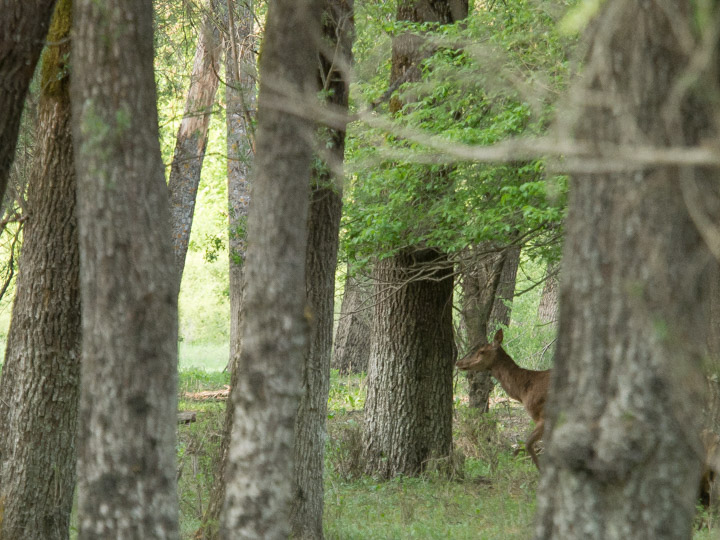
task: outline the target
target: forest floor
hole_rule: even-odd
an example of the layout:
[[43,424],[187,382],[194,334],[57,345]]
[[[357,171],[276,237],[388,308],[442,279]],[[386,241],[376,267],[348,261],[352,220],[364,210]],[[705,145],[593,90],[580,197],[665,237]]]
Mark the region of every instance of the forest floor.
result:
[[[509,400],[497,389],[492,400],[490,413],[483,415],[467,407],[463,376],[457,379],[454,418],[455,457],[451,469],[429,465],[426,474],[413,478],[405,477],[383,482],[363,474],[361,456],[362,412],[365,394],[363,376],[339,376],[333,372],[330,391],[326,456],[324,529],[326,540],[478,539],[497,540],[524,539],[531,538],[538,473],[525,452],[513,455],[531,429],[530,420],[519,403]],[[225,403],[221,400],[197,401],[185,397],[194,392],[222,389],[228,382],[227,374],[185,369],[181,374],[180,411],[197,411],[197,422],[179,426],[178,457],[182,538],[192,538],[207,504],[209,490],[214,481],[214,467],[222,432]],[[708,515],[699,512],[694,540],[720,538],[718,527],[708,529]]]

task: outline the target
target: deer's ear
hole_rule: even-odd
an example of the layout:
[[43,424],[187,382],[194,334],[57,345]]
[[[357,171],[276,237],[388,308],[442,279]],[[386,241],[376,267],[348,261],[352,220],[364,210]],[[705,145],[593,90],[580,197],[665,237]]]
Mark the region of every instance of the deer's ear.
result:
[[497,346],[498,346],[502,343],[503,339],[503,330],[499,329],[496,333],[494,337],[493,344]]

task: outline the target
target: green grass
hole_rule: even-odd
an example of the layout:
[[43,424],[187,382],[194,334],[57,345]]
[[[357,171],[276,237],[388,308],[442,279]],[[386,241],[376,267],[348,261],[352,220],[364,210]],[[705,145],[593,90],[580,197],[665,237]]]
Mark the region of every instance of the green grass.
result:
[[[380,481],[362,474],[362,423],[366,389],[364,375],[339,376],[335,371],[331,374],[327,429],[324,529],[326,540],[395,539],[524,539],[532,536],[538,473],[526,455],[513,456],[513,451],[529,432],[532,424],[521,407],[508,401],[497,403],[489,414],[481,415],[465,406],[466,382],[463,375],[456,377],[455,392],[454,443],[457,452],[466,458],[450,479],[433,470],[419,477]],[[197,423],[179,427],[178,448],[179,485],[182,538],[193,538],[215,482],[215,460],[221,439],[225,402],[197,402],[183,398],[184,393],[221,388],[229,382],[229,374],[223,373],[228,357],[228,345],[191,343],[187,341],[180,344],[180,409],[197,411]],[[520,365],[533,369],[552,367],[554,327],[537,325],[536,312],[542,286],[514,299],[511,323],[505,332],[505,347]],[[698,528],[692,535],[695,540],[718,538],[717,528],[708,529],[706,524],[715,522],[706,513],[698,512]],[[518,289],[525,289],[535,279],[542,276],[543,268],[526,261],[519,277]],[[497,386],[493,397],[505,397]]]
[[221,371],[210,371],[200,368],[190,368],[179,371],[179,411],[195,411],[197,422],[178,426],[178,442],[177,463],[179,479],[178,485],[180,508],[180,518],[181,538],[191,538],[200,525],[202,516],[208,504],[210,491],[216,482],[217,459],[222,438],[225,413],[225,401],[200,401],[188,399],[187,394],[209,390],[218,390],[229,384],[229,374]]
[[182,342],[179,345],[179,367],[180,371],[186,370],[194,368],[205,370],[209,372],[216,371],[223,371],[228,364],[229,356],[229,346],[227,342],[223,343],[203,343],[199,344]]
[[[459,458],[456,473],[450,478],[433,470],[416,478],[399,478],[388,481],[379,481],[362,474],[362,408],[365,397],[364,376],[340,376],[334,371],[331,379],[326,460],[324,528],[327,540],[380,539],[499,539],[528,538],[531,532],[537,472],[529,459],[511,456],[515,438],[522,438],[530,423],[518,407],[499,407],[488,415],[480,415],[462,404],[456,408],[454,426],[455,446],[466,459]],[[465,393],[464,379],[456,388],[459,393]]]
[[466,460],[463,479],[447,479],[433,472],[417,478],[400,478],[380,483],[366,476],[350,482],[339,480],[331,474],[327,475],[325,505],[325,531],[327,539],[399,539],[412,538],[435,539],[498,539],[529,538],[534,510],[534,493],[537,474],[532,465],[504,459],[491,477],[478,472],[488,470],[487,464],[473,460]]

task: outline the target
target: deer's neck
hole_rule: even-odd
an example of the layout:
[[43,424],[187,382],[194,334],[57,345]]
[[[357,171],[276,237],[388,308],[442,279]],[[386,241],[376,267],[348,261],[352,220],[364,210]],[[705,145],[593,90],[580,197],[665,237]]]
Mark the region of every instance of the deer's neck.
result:
[[501,348],[498,350],[498,357],[491,369],[492,376],[497,380],[508,395],[512,398],[522,402],[527,389],[527,371],[516,364],[510,356]]

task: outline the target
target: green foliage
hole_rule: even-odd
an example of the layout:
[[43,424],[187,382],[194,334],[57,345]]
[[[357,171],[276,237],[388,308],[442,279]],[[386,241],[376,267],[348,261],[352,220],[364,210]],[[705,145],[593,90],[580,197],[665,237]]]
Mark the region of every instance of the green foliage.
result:
[[511,320],[509,327],[505,329],[505,339],[503,345],[506,350],[515,361],[524,368],[539,370],[551,368],[554,356],[554,347],[557,331],[557,325],[551,324],[543,324],[538,321],[537,312],[542,292],[546,268],[545,265],[535,260],[523,256],[518,269],[515,298],[512,303]]
[[560,23],[560,28],[563,33],[568,34],[577,34],[581,33],[593,18],[597,15],[605,0],[581,0],[574,8],[569,11]]
[[213,343],[226,342],[229,338],[229,277],[227,184],[225,122],[224,115],[216,114],[211,118],[208,144],[198,194],[180,296],[180,335],[183,340],[200,343]]
[[[182,341],[200,344],[226,342],[229,336],[228,230],[225,110],[220,106],[211,117],[208,140],[197,197],[189,246],[179,299],[180,325],[180,337]],[[158,93],[158,108],[162,156],[168,175],[173,157],[178,127],[182,118],[197,39],[197,29],[201,14],[194,3],[177,3],[163,0],[155,2],[155,70]],[[220,91],[217,98],[223,99]]]
[[178,492],[180,501],[181,521],[181,538],[194,538],[194,534],[200,525],[203,514],[207,506],[211,491],[217,483],[217,472],[219,452],[224,427],[225,409],[225,401],[190,401],[184,398],[186,393],[221,389],[229,383],[229,374],[218,371],[206,371],[202,369],[181,369],[179,373],[179,411],[196,411],[196,422],[178,426],[177,468],[178,472]]
[[[394,119],[394,135],[379,127],[353,126],[349,132],[347,158],[350,175],[346,201],[342,246],[350,259],[362,260],[412,245],[432,245],[452,254],[474,244],[490,241],[505,245],[523,234],[543,247],[534,254],[552,258],[546,247],[548,235],[557,237],[564,214],[566,178],[548,176],[544,159],[519,158],[512,163],[490,164],[459,160],[450,165],[442,163],[454,160],[453,145],[491,145],[516,137],[540,136],[546,132],[556,96],[564,87],[569,72],[567,54],[572,42],[558,34],[556,21],[558,3],[524,0],[507,5],[498,2],[492,11],[480,4],[464,22],[453,25],[394,23],[380,17],[372,21],[359,17],[358,27],[385,33],[376,46],[359,38],[358,51],[360,79],[352,96],[357,101],[376,101],[388,87],[388,59],[371,71],[362,63],[375,58],[378,47],[385,50],[393,33],[412,30],[426,37],[426,47],[434,52],[423,64],[423,81],[403,84],[397,92],[404,106]],[[563,8],[572,2],[560,3]]]
[[328,408],[328,415],[331,419],[337,410],[343,413],[350,411],[358,411],[363,409],[366,395],[366,389],[364,383],[364,376],[352,374],[346,375],[340,375],[337,370],[331,370],[330,385]]

